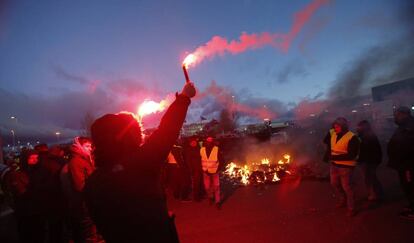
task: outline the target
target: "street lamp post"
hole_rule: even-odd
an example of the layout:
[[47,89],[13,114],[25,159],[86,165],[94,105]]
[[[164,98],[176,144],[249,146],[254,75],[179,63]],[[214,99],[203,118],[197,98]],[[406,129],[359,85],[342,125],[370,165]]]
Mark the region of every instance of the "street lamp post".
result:
[[55,133],[57,140],[57,142],[59,142],[61,133],[59,131]]
[[16,134],[15,134],[18,122],[18,120],[16,116],[10,116],[9,118],[15,123],[12,127],[13,129],[11,131],[13,143],[13,150],[15,150],[16,142],[15,143],[16,139]]
[[235,102],[235,96],[234,95],[230,96],[232,97],[231,112],[232,117],[234,120],[235,114],[235,106],[234,108]]
[[12,138],[13,146],[13,150],[15,150],[15,132],[13,129],[11,130]]

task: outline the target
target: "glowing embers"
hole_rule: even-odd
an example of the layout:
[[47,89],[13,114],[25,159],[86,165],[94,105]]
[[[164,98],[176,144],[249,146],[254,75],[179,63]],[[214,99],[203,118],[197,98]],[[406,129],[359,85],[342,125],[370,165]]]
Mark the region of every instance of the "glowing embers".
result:
[[258,163],[247,163],[243,165],[239,165],[231,161],[226,167],[224,174],[226,179],[230,180],[233,184],[244,185],[253,185],[268,184],[277,182],[281,180],[284,176],[293,174],[288,170],[289,165],[291,162],[291,156],[288,154],[284,154],[282,159],[281,159],[276,163],[272,163],[268,158],[264,158]]

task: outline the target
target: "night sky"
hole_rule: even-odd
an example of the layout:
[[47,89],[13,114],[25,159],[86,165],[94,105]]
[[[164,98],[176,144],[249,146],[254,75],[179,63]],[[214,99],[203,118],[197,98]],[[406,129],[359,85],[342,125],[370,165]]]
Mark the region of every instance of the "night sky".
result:
[[[108,112],[117,112],[123,110],[135,112],[138,105],[145,99],[160,100],[180,90],[185,81],[180,64],[186,55],[207,42],[214,36],[220,36],[229,40],[238,39],[241,33],[285,33],[289,31],[294,20],[294,14],[306,7],[313,0],[298,0],[166,1],[137,0],[111,1],[96,0],[82,1],[57,1],[53,0],[25,1],[10,1],[0,0],[0,128],[4,137],[8,137],[11,129],[16,129],[16,133],[41,137],[53,134],[58,130],[68,137],[76,134],[86,116],[98,116]],[[201,114],[210,119],[218,115],[208,103],[213,101],[204,92],[214,85],[233,95],[236,101],[255,107],[266,103],[270,109],[286,111],[305,99],[326,99],[329,91],[343,71],[356,58],[373,46],[392,40],[405,33],[399,18],[401,7],[398,2],[389,0],[341,1],[337,0],[321,6],[306,23],[286,51],[269,46],[247,51],[239,54],[225,54],[210,58],[190,69],[190,75],[203,97],[193,101],[188,121],[196,121]],[[9,119],[12,115],[18,119]]]

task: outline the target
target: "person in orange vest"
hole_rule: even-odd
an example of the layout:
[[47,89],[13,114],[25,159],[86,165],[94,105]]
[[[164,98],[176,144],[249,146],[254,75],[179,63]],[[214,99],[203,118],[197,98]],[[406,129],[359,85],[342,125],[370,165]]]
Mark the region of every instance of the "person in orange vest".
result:
[[356,167],[360,146],[360,142],[357,136],[349,130],[348,121],[342,117],[338,117],[333,123],[333,127],[324,139],[325,144],[327,144],[329,153],[328,156],[330,163],[330,176],[331,184],[335,190],[339,200],[336,206],[337,208],[346,207],[348,208],[347,216],[354,216],[356,212],[354,200],[354,171]]
[[180,200],[186,202],[191,201],[190,197],[191,187],[191,177],[189,169],[184,160],[182,150],[182,146],[174,145],[167,158],[166,173],[166,182],[167,186],[172,192],[175,199]]
[[221,156],[219,153],[219,147],[215,143],[214,139],[212,137],[208,137],[201,148],[200,151],[201,160],[203,172],[204,186],[210,200],[211,205],[214,202],[217,208],[220,209],[221,207],[220,182],[219,177],[219,165],[221,160]]

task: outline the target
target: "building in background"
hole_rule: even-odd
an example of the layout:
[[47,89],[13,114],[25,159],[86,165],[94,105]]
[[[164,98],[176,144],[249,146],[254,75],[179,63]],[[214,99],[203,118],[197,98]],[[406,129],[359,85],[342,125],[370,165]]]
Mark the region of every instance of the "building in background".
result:
[[408,79],[402,80],[378,86],[372,87],[372,117],[376,127],[381,128],[381,132],[386,136],[389,134],[391,134],[395,127],[393,120],[393,115],[394,109],[400,106],[406,106],[411,108],[412,114],[414,113],[414,78],[410,78]]

